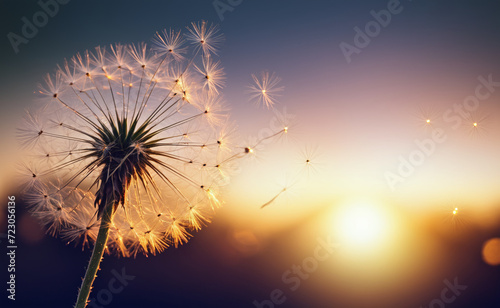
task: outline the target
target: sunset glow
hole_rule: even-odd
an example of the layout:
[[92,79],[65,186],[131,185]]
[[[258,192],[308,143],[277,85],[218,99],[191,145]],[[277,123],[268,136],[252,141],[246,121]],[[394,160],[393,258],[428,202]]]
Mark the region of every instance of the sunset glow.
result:
[[386,219],[381,212],[379,212],[375,206],[368,204],[360,203],[347,206],[339,213],[334,225],[339,225],[336,231],[340,232],[341,238],[347,243],[366,244],[375,245],[384,235],[385,227],[387,224]]

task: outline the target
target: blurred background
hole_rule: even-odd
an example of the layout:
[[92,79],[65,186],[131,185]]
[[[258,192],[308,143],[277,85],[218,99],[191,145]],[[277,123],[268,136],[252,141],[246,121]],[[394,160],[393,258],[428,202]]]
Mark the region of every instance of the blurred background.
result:
[[[224,205],[209,224],[184,245],[154,256],[125,259],[106,255],[93,288],[91,307],[244,307],[350,308],[377,307],[391,308],[422,307],[500,307],[500,189],[500,65],[499,1],[266,1],[262,0],[164,1],[59,1],[57,11],[38,27],[38,32],[19,44],[12,44],[12,33],[21,36],[25,18],[31,21],[48,1],[1,1],[0,98],[1,113],[0,186],[0,237],[2,249],[0,277],[8,281],[6,250],[7,196],[17,196],[16,302],[8,300],[5,288],[0,299],[1,307],[70,307],[74,302],[90,253],[44,234],[37,221],[24,209],[22,198],[15,184],[19,152],[15,134],[25,109],[35,104],[34,93],[45,74],[53,72],[57,65],[78,52],[113,43],[149,42],[155,32],[166,28],[183,29],[193,21],[205,20],[219,24],[226,40],[219,53],[227,78],[223,92],[243,142],[265,138],[283,117],[290,127],[288,137],[262,144],[253,159],[244,161],[223,192]],[[252,81],[251,75],[267,70],[281,77],[284,89],[273,111],[250,103],[245,92]],[[129,276],[120,291],[110,292],[110,283],[119,272]],[[427,144],[427,153],[417,144]]]

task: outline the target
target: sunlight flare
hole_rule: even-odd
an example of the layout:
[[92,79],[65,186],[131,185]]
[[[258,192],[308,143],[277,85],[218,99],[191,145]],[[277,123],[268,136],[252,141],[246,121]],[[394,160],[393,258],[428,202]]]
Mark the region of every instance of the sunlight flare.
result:
[[386,230],[386,217],[374,205],[367,203],[354,203],[344,208],[338,213],[335,224],[337,228],[337,231],[343,242],[358,244],[365,244],[377,242],[381,240]]

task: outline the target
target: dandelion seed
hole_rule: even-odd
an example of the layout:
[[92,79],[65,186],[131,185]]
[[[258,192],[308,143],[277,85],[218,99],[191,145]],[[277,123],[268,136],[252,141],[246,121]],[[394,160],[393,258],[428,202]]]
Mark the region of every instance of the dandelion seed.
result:
[[223,40],[222,35],[218,33],[219,29],[217,25],[208,25],[206,21],[202,21],[198,23],[192,23],[190,28],[188,28],[189,33],[186,36],[188,41],[195,45],[195,53],[202,49],[204,55],[217,54],[217,50],[220,46]]
[[435,107],[435,105],[419,105],[417,110],[414,115],[416,119],[418,126],[419,126],[425,129],[428,129],[435,125],[437,120],[441,115],[441,114],[440,110]]
[[213,62],[212,57],[204,57],[203,62],[201,67],[196,67],[197,71],[203,76],[203,86],[208,88],[209,90],[218,94],[219,92],[218,90],[222,88],[224,84],[225,75],[220,65],[220,62]]
[[279,192],[275,195],[268,201],[261,205],[260,209],[263,209],[277,202],[278,199],[282,196],[291,192],[291,188],[295,186],[298,182],[298,179],[291,180],[288,176],[286,177],[285,178],[284,183],[281,185],[282,187]]
[[177,61],[182,61],[184,58],[183,54],[185,54],[187,50],[186,46],[182,48],[183,42],[180,30],[177,32],[171,29],[169,30],[164,30],[160,33],[157,32],[153,40],[154,45],[155,43],[154,49],[158,51],[161,54],[167,54]]
[[275,75],[275,73],[269,74],[271,73],[265,71],[261,73],[260,79],[255,75],[252,74],[253,84],[249,86],[249,90],[247,91],[250,95],[250,100],[260,105],[266,106],[268,109],[272,108],[276,102],[277,97],[279,97],[284,88],[278,86],[281,80],[280,78]]
[[267,202],[263,204],[260,208],[262,209],[275,202],[281,194],[285,193],[287,189],[285,188],[287,187],[284,188],[278,192],[278,194],[276,195]]
[[318,147],[309,146],[304,148],[301,152],[300,158],[299,160],[299,164],[302,165],[302,169],[300,173],[306,173],[308,177],[311,173],[314,173],[318,171],[318,167],[322,165],[322,162],[320,162],[320,156],[321,156],[318,150]]
[[[311,172],[316,172],[319,165],[323,164],[319,162],[319,156],[317,147],[307,147],[301,151],[300,157],[298,160],[302,168],[291,177],[285,179],[285,183],[280,191],[273,197],[267,202],[262,205],[261,209],[270,205],[276,202],[280,197],[282,195],[286,193],[289,194],[290,188],[294,187],[309,176]],[[307,177],[303,175],[306,173]]]
[[465,122],[466,124],[466,129],[468,129],[468,132],[471,137],[480,137],[484,135],[488,132],[488,129],[489,115],[485,115],[481,113],[473,113],[469,115]]

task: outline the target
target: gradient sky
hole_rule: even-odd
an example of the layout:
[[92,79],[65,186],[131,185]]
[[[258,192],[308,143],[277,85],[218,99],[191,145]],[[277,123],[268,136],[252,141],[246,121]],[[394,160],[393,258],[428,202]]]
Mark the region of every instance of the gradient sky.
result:
[[[390,23],[348,62],[339,46],[343,42],[354,45],[355,27],[363,28],[374,19],[369,11],[387,9],[388,1],[284,1],[244,0],[231,11],[224,12],[222,22],[210,1],[70,1],[27,43],[19,46],[19,53],[15,53],[7,38],[9,32],[20,34],[23,16],[30,18],[41,8],[33,1],[11,1],[0,2],[2,38],[0,45],[0,92],[1,158],[0,193],[11,194],[12,172],[16,155],[15,127],[20,123],[24,109],[35,103],[33,93],[45,74],[53,71],[57,64],[86,49],[118,42],[124,43],[149,42],[155,32],[166,28],[183,29],[193,21],[206,20],[219,24],[226,40],[219,53],[227,77],[224,95],[243,139],[258,135],[269,126],[273,112],[249,103],[245,90],[252,80],[251,75],[267,70],[280,76],[285,89],[274,109],[294,115],[288,141],[267,145],[254,161],[245,162],[228,191],[226,204],[214,229],[243,227],[274,242],[282,237],[285,244],[277,245],[273,261],[253,260],[250,264],[278,269],[272,278],[261,277],[251,280],[261,286],[271,280],[268,287],[239,290],[233,301],[221,302],[220,308],[229,303],[252,308],[250,298],[263,295],[275,285],[280,273],[308,251],[306,243],[295,249],[290,234],[311,235],[334,223],[334,218],[343,205],[355,200],[368,200],[390,214],[387,225],[422,243],[434,236],[434,223],[441,225],[449,210],[457,206],[468,209],[467,220],[480,229],[483,224],[491,237],[499,235],[500,173],[500,87],[494,88],[490,96],[480,101],[477,110],[457,128],[443,118],[444,114],[455,115],[454,110],[476,91],[480,76],[500,83],[500,6],[498,1],[454,1],[408,0],[400,2],[401,12],[392,16]],[[328,302],[349,307],[369,307],[359,297],[354,287],[343,295],[337,291],[338,300],[328,301],[328,292],[316,287],[325,281],[334,286],[342,283],[329,281],[323,271],[311,286],[304,288],[287,307],[325,307]],[[387,172],[397,174],[401,157],[408,159],[418,148],[414,140],[428,140],[437,128],[447,136],[415,171],[392,189],[386,180]],[[441,282],[446,276],[423,275],[417,292],[412,293],[410,283],[405,291],[411,303],[427,304],[441,289]],[[406,270],[428,257],[437,263],[428,262],[425,270],[430,273],[452,252],[443,252],[442,242],[427,242],[435,258],[423,255],[400,265]],[[302,153],[315,148],[316,170],[307,176],[300,174]],[[285,183],[298,183],[264,213],[258,207],[273,197]],[[342,268],[349,254],[331,268],[351,277],[354,273]],[[471,243],[481,246],[483,237],[473,232],[464,237]],[[408,307],[399,299],[388,301],[380,300],[381,304]],[[386,279],[388,288],[398,284],[395,277]],[[279,258],[279,253],[288,255],[289,248],[297,258]],[[412,249],[403,244],[404,255],[411,255]],[[388,243],[407,242],[393,236]],[[463,300],[459,305],[467,306],[474,301]],[[379,278],[385,274],[374,271],[372,275]],[[432,125],[424,125],[428,117]],[[414,231],[424,227],[425,232]]]

